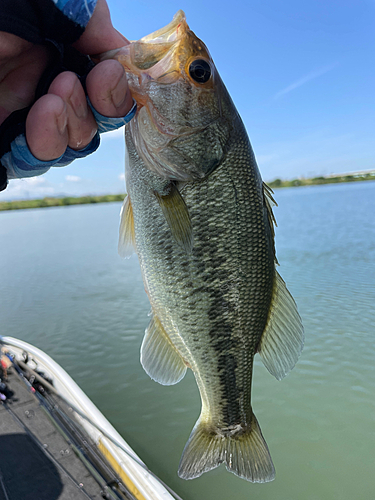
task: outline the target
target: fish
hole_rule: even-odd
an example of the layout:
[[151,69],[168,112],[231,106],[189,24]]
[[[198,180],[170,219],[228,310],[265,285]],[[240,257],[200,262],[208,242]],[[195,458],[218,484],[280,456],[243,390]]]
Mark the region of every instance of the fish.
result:
[[251,482],[268,482],[275,478],[275,470],[268,447],[252,408],[251,393],[254,356],[259,353],[268,371],[280,380],[293,368],[303,348],[304,336],[302,322],[295,302],[276,268],[274,200],[272,191],[262,180],[245,127],[204,43],[189,29],[184,12],[180,10],[167,26],[120,49],[106,54],[106,58],[116,58],[124,67],[131,91],[138,107],[135,118],[126,126],[126,196],[120,222],[119,252],[124,258],[135,250],[139,259],[144,284],[151,306],[151,319],[141,346],[141,364],[152,380],[164,385],[176,385],[190,368],[193,372],[201,395],[201,412],[183,451],[178,471],[180,478],[193,479],[223,464],[232,473]]

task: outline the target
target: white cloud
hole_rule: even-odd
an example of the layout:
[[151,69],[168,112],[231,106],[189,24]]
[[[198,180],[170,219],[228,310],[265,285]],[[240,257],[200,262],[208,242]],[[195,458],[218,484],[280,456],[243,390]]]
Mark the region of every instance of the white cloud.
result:
[[38,176],[33,177],[21,179],[16,179],[15,182],[22,183],[25,187],[25,185],[32,186],[41,185],[46,183],[46,179],[42,177]]
[[277,99],[286,94],[311,81],[312,80],[330,71],[339,65],[337,61],[335,63],[325,66],[310,73],[299,79],[274,95],[274,99]]
[[18,179],[10,180],[7,189],[2,193],[0,193],[4,195],[0,199],[6,200],[15,199],[27,199],[42,198],[48,196],[52,196],[56,194],[55,188],[48,183],[45,178],[41,177],[30,177],[32,178]]
[[67,175],[65,178],[66,181],[71,182],[77,182],[81,181],[81,177],[74,175]]
[[118,176],[119,180],[124,181],[125,179],[125,174],[123,173]]

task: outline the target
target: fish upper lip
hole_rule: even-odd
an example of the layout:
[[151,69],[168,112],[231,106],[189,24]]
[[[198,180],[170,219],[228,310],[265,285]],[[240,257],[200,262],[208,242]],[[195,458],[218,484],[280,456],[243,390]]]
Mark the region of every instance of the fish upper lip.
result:
[[[175,48],[179,43],[189,29],[184,12],[179,10],[168,25],[138,40],[133,42],[123,51],[130,64],[129,70],[134,73],[146,78],[149,77],[155,80],[174,72],[169,70],[174,66]],[[142,54],[145,49],[146,63],[148,58],[151,63],[149,67],[142,67]],[[139,54],[139,50],[141,55],[140,60],[138,60]]]
[[180,9],[174,16],[171,22],[164,27],[140,39],[139,42],[144,43],[157,43],[174,42],[180,37],[179,30],[179,26],[184,23],[187,27],[185,13]]

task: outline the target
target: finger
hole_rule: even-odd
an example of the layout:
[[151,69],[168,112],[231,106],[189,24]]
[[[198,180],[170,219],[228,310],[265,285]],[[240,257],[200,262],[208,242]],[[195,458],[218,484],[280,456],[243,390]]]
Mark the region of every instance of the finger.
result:
[[59,96],[66,104],[67,116],[67,121],[68,143],[69,147],[75,150],[80,150],[87,146],[91,141],[97,130],[97,125],[92,113],[87,104],[85,93],[80,82],[75,74],[71,72],[63,72],[57,76],[50,86],[48,94]]
[[29,42],[13,34],[1,31],[0,32],[0,62],[2,63],[10,59],[16,57],[23,52],[31,48],[32,46],[31,42]]
[[32,154],[41,161],[48,161],[59,157],[65,152],[68,142],[68,138],[67,121],[68,117],[66,104],[59,96],[46,94],[39,99],[32,107],[26,119],[26,137],[29,148]]
[[84,32],[77,42],[74,45],[75,48],[84,54],[93,55],[122,47],[130,42],[113,27],[108,6],[105,0],[98,0],[95,7],[93,14]]
[[103,115],[109,117],[123,117],[129,112],[133,105],[133,102],[124,70],[122,66],[118,61],[112,60],[108,60],[100,63],[93,68],[88,75],[86,81],[86,87],[91,103],[98,112]]

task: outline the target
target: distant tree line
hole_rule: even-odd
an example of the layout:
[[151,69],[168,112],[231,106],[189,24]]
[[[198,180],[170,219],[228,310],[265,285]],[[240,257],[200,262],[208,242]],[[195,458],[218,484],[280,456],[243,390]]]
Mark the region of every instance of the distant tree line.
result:
[[272,181],[267,183],[271,188],[275,188],[294,187],[315,185],[339,183],[360,181],[375,180],[375,172],[369,172],[371,173],[356,174],[350,175],[334,176],[326,177],[322,176],[310,178],[301,178],[290,180],[282,180],[278,178]]

